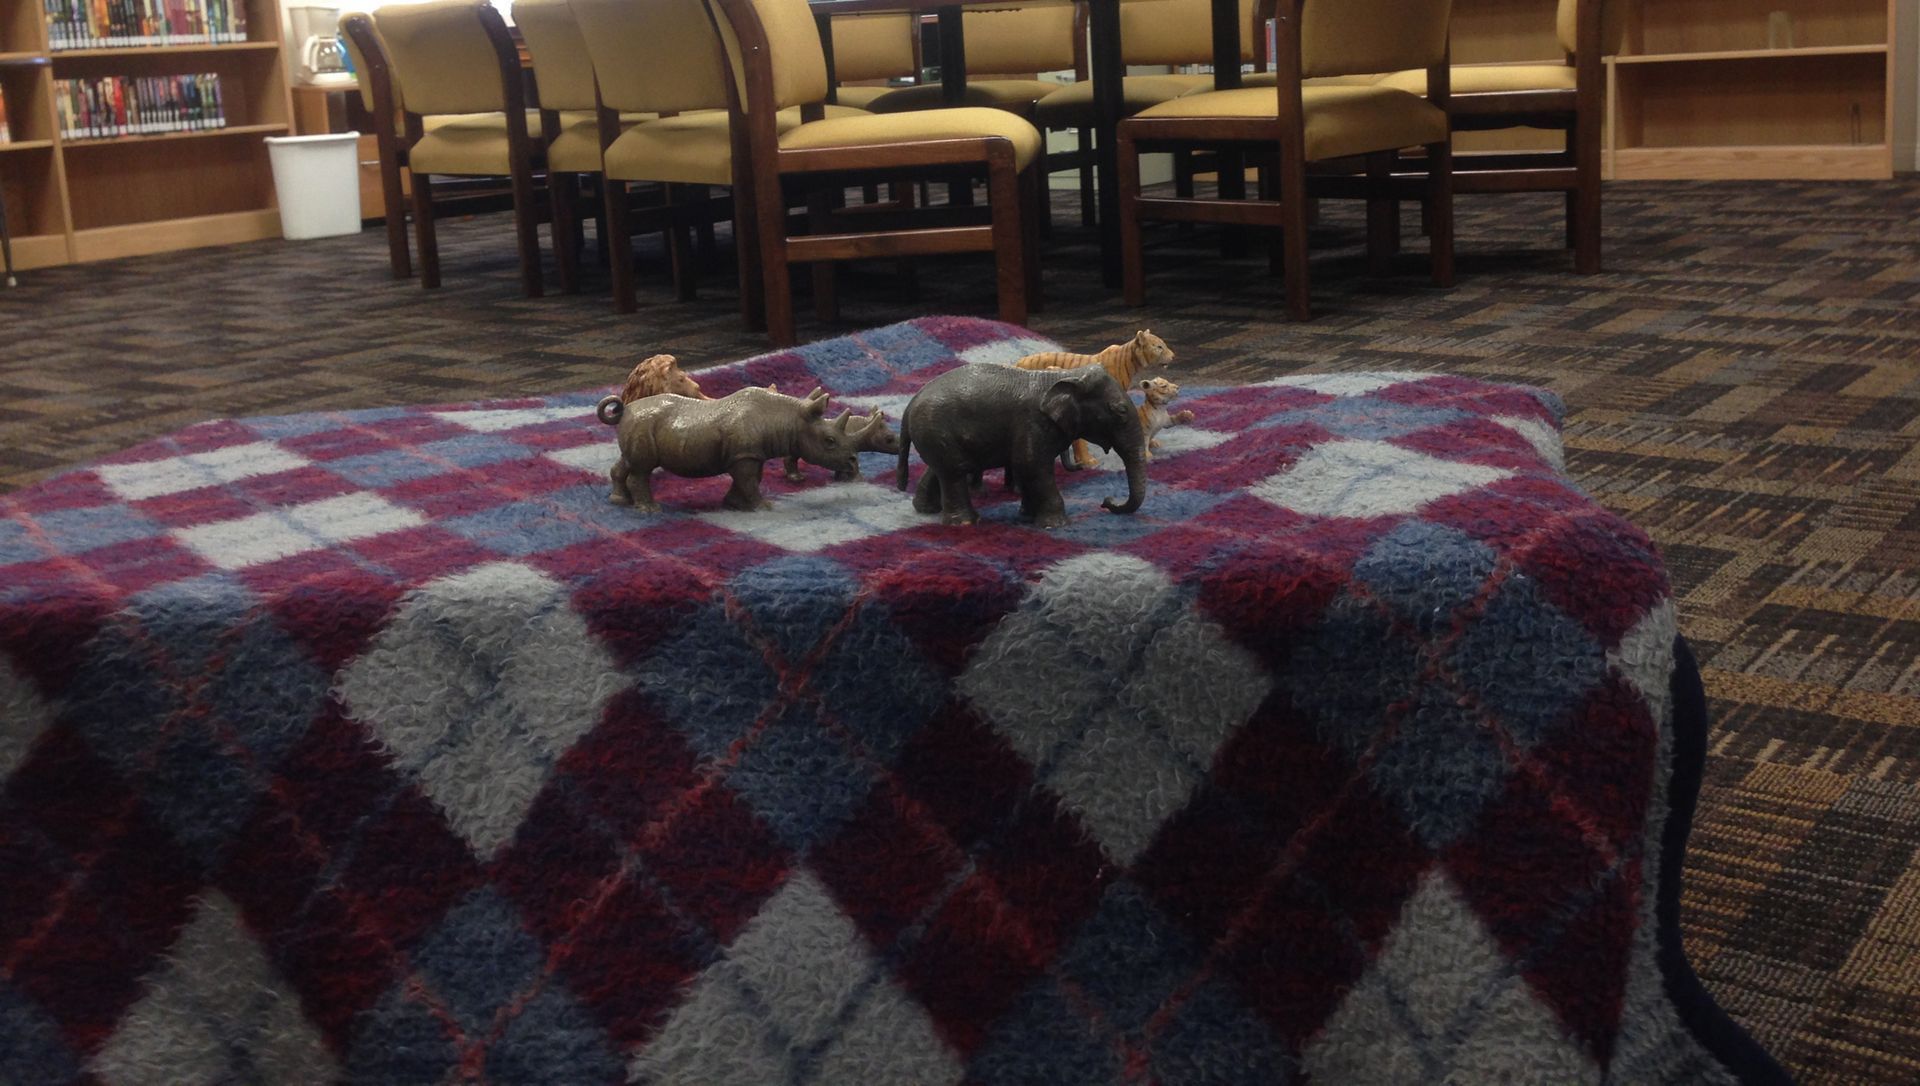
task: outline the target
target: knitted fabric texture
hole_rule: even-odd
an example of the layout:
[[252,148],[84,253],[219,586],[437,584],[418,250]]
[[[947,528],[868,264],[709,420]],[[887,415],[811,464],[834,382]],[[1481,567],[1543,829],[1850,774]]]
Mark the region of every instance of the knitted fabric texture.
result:
[[[1653,547],[1561,475],[1557,403],[1545,393],[1431,374],[1311,375],[1182,394],[1196,422],[1163,434],[1144,508],[1131,517],[1098,508],[1124,482],[1112,468],[1061,476],[1072,524],[1048,533],[1025,526],[993,473],[974,529],[946,529],[891,486],[891,457],[866,453],[863,481],[765,479],[772,512],[721,510],[727,479],[658,478],[659,516],[607,504],[613,434],[591,418],[598,391],[552,398],[207,422],[0,500],[0,1082],[685,1083],[1729,1083],[1747,1073],[1699,1023],[1712,1007],[1671,995],[1685,968],[1656,919],[1673,763],[1674,609]],[[955,364],[1001,364],[1058,346],[994,321],[928,318],[701,372],[710,395],[767,382],[895,419],[915,388]]]

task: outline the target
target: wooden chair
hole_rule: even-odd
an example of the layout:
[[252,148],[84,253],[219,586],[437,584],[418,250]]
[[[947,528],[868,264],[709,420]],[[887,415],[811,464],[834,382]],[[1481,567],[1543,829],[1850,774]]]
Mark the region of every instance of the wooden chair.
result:
[[[1628,5],[1621,0],[1559,0],[1555,30],[1566,59],[1560,64],[1464,65],[1451,68],[1448,109],[1454,131],[1479,131],[1526,127],[1565,131],[1567,144],[1563,150],[1467,154],[1456,156],[1455,191],[1464,193],[1565,192],[1568,246],[1575,251],[1575,272],[1587,275],[1601,270],[1602,139],[1606,97],[1603,55],[1619,51]],[[1416,93],[1427,92],[1427,72],[1413,69],[1384,76],[1379,84]]]
[[[568,0],[517,0],[512,13],[533,66],[540,97],[540,142],[547,162],[548,199],[553,212],[553,238],[564,290],[578,291],[581,238],[581,178],[599,179],[603,169],[598,113],[599,99],[592,58]],[[621,113],[616,120],[621,131],[657,117],[654,113]],[[605,219],[601,213],[602,245],[606,246]]]
[[[358,78],[358,93],[374,127],[382,186],[383,214],[394,278],[411,278],[412,269],[407,231],[407,198],[401,170],[406,169],[404,95],[370,14],[349,12],[341,17],[340,28]],[[484,115],[426,116],[422,120],[424,130],[446,127],[489,129],[504,138],[506,127],[504,112]],[[391,104],[390,110],[376,107],[380,100]]]
[[[1213,63],[1211,0],[1157,0],[1151,3],[1121,4],[1121,24],[1124,61],[1129,66],[1179,66]],[[1070,153],[1049,152],[1049,169],[1079,168],[1083,223],[1091,225],[1095,218],[1093,137],[1096,120],[1092,83],[1085,78],[1082,63],[1078,81],[1040,100],[1035,107],[1035,123],[1045,131],[1072,130],[1077,132],[1078,150]],[[1122,115],[1129,116],[1163,102],[1213,89],[1213,75],[1177,73],[1126,75],[1122,84]],[[1254,22],[1254,0],[1242,0],[1241,59],[1264,60],[1255,44],[1264,42],[1264,31]]]
[[[666,195],[663,214],[676,293],[683,301],[694,296],[695,278],[690,229],[711,220],[714,210],[703,197],[709,189],[734,186],[734,140],[728,108],[731,93],[721,39],[703,0],[570,0],[592,64],[600,102],[597,112],[607,236],[616,246],[610,262],[616,312],[632,312],[636,307],[629,239],[633,226],[628,194],[630,182],[658,183]],[[739,224],[739,210],[746,202],[736,190],[733,198],[743,315],[751,327],[761,320],[757,293],[760,281],[748,231]],[[783,110],[774,121],[783,132],[801,124],[800,110]],[[851,107],[829,106],[822,115],[838,118],[867,115]],[[629,125],[621,117],[652,113],[657,119]],[[818,42],[817,34],[808,22],[806,40]]]
[[[424,288],[441,285],[433,209],[433,175],[468,177],[507,177],[511,184],[523,290],[529,298],[543,294],[538,235],[538,206],[532,179],[538,156],[529,133],[523,77],[518,50],[499,13],[485,0],[427,0],[385,7],[373,16],[373,25],[391,68],[387,93],[397,84],[405,85],[405,101],[379,101],[381,80],[375,78],[375,118],[397,114],[405,119],[394,158],[411,169],[413,215]],[[427,116],[475,117],[479,123],[426,126]],[[371,62],[367,40],[360,41],[363,54]]]
[[[1074,69],[1079,59],[1077,44],[1085,35],[1075,5],[1060,4],[1008,11],[966,11],[962,16],[962,33],[968,82],[959,106],[1000,108],[1013,111],[1031,120],[1036,103],[1063,88],[1063,84],[1038,79],[1007,77],[1011,73],[1035,73]],[[896,89],[873,99],[867,108],[876,114],[948,108],[942,85],[931,83]]]
[[[1385,233],[1401,187],[1391,173],[1400,148],[1426,147],[1426,193],[1430,206],[1432,278],[1436,285],[1450,286],[1453,280],[1451,143],[1447,111],[1449,73],[1447,39],[1451,0],[1280,0],[1289,6],[1277,21],[1276,86],[1202,92],[1153,106],[1119,125],[1118,163],[1124,298],[1129,305],[1142,305],[1146,296],[1140,225],[1147,219],[1280,228],[1288,311],[1297,320],[1309,319],[1306,167],[1309,161],[1365,157],[1368,164],[1369,247],[1378,269],[1390,242]],[[1230,149],[1273,157],[1277,199],[1147,197],[1140,188],[1139,157],[1144,150]],[[1381,86],[1302,85],[1302,79],[1359,74],[1418,65],[1429,69],[1428,97]]]
[[[779,346],[795,341],[790,285],[791,263],[814,263],[815,302],[824,319],[836,315],[832,262],[949,252],[992,251],[996,260],[1000,318],[1023,324],[1038,287],[1036,241],[1042,136],[1030,123],[1003,109],[966,108],[820,119],[828,90],[824,54],[805,0],[715,0],[715,14],[727,38],[737,191],[750,192],[753,206],[735,220],[756,234],[768,335]],[[988,208],[838,208],[834,201],[850,185],[922,175],[952,176],[962,171],[987,178]],[[808,207],[807,232],[794,234],[787,215],[788,189]],[[782,131],[776,110],[800,107],[804,123]]]
[[906,78],[918,80],[921,65],[918,17],[901,14],[838,16],[831,20],[833,60],[837,83],[828,100],[836,104],[866,109],[877,99],[899,89],[878,81]]

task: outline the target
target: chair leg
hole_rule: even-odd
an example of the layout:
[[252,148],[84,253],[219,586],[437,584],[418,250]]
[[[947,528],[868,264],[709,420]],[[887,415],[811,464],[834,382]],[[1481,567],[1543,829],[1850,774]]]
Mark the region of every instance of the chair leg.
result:
[[1389,150],[1366,155],[1367,197],[1367,251],[1369,275],[1386,276],[1390,270],[1397,226],[1393,212],[1398,204],[1390,189],[1396,152]]
[[[830,261],[814,261],[810,267],[816,317],[824,323],[837,321],[839,317],[837,286],[837,263]],[[831,193],[824,189],[816,189],[807,196],[809,231],[824,234],[829,228],[829,217],[833,204]]]
[[1093,128],[1081,128],[1077,132],[1081,158],[1079,169],[1079,180],[1082,226],[1089,228],[1097,224],[1097,182],[1095,172],[1095,138]]
[[579,291],[580,262],[578,209],[579,175],[549,171],[547,178],[553,242],[561,285],[565,293],[573,294]]
[[434,289],[440,287],[440,266],[432,202],[432,182],[430,176],[423,173],[415,173],[412,178],[412,200],[416,238],[420,264],[420,279],[423,289]]
[[1194,194],[1194,181],[1195,173],[1192,152],[1184,149],[1174,152],[1173,161],[1173,180],[1177,198],[1190,199]]
[[[1246,199],[1245,157],[1240,150],[1223,150],[1216,154],[1218,195],[1222,201],[1241,201]],[[1229,229],[1222,232],[1220,242],[1221,256],[1230,259],[1243,258],[1249,251],[1247,232]]]
[[1030,312],[1040,312],[1044,309],[1040,256],[1040,237],[1044,226],[1051,218],[1048,207],[1049,176],[1035,167],[1030,167],[1022,176],[1022,207],[1025,214],[1025,226],[1023,233],[1027,299]]
[[696,297],[696,274],[693,264],[691,231],[689,225],[690,206],[687,199],[685,186],[667,183],[664,187],[669,223],[667,230],[671,274],[677,300],[690,301]]
[[633,313],[636,308],[633,278],[634,274],[627,186],[625,181],[605,178],[602,185],[605,229],[602,234],[602,246],[608,251],[613,307],[616,313]]
[[385,231],[389,248],[393,278],[402,279],[411,277],[412,269],[406,230],[406,203],[398,165],[384,157],[380,165],[381,172]]
[[1602,271],[1602,190],[1600,138],[1594,124],[1580,125],[1577,120],[1567,137],[1575,148],[1577,189],[1569,196],[1569,226],[1572,231],[1576,273],[1584,275]]
[[733,222],[740,299],[743,324],[750,331],[765,331],[766,321],[760,254],[760,244],[755,203],[747,188],[736,186],[732,192]]
[[1305,163],[1297,148],[1282,145],[1278,168],[1283,224],[1283,271],[1288,313],[1297,321],[1309,321],[1312,315],[1309,288],[1308,214]]
[[537,203],[530,165],[523,160],[510,165],[510,184],[513,196],[515,229],[524,297],[539,298],[544,292],[539,241]]
[[[1139,208],[1140,186],[1139,153],[1134,141],[1123,133],[1118,138],[1116,172],[1119,215],[1118,229],[1121,253],[1123,298],[1125,305],[1138,306],[1145,304],[1144,272]],[[1187,152],[1176,152],[1176,164],[1188,159]]]
[[775,347],[792,347],[796,339],[786,241],[786,208],[778,175],[770,173],[756,180],[754,214],[759,242],[758,259],[761,265],[765,321],[768,337]]
[[694,224],[694,236],[700,267],[711,267],[717,260],[717,246],[714,221],[710,212],[711,188],[705,184],[691,187],[691,209],[697,217]]
[[1428,145],[1427,154],[1429,167],[1430,245],[1433,284],[1448,289],[1454,285],[1453,165],[1451,145],[1449,141]]
[[1002,321],[1023,326],[1029,318],[1027,293],[1029,276],[1026,267],[1027,244],[1019,179],[1009,150],[1003,155],[996,154],[988,159],[988,196],[996,263],[999,316]]

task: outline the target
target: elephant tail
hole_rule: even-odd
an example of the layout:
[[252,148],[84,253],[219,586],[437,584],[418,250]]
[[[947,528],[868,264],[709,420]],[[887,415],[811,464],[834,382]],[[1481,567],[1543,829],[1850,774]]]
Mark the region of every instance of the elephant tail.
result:
[[618,395],[610,395],[600,400],[596,408],[596,414],[600,421],[607,425],[617,425],[622,419],[625,409],[625,404]]
[[898,436],[899,440],[899,449],[896,473],[896,485],[899,490],[906,490],[908,485],[909,465],[909,456],[911,445],[907,415],[903,412]]

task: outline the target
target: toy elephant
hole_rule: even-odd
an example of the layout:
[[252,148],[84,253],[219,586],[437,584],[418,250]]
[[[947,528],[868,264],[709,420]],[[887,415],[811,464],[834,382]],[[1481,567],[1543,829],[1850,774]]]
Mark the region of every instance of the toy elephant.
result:
[[[901,450],[898,436],[886,425],[883,414],[877,410],[864,418],[855,415],[847,432],[856,442],[856,452],[875,452],[895,454]],[[802,483],[805,478],[799,467],[799,458],[795,456],[786,457],[784,476],[789,483]],[[850,471],[836,471],[832,478],[837,482],[851,481],[859,477],[857,468]]]
[[1106,450],[1118,448],[1125,466],[1129,490],[1127,500],[1104,499],[1103,506],[1111,512],[1130,514],[1138,510],[1146,494],[1144,434],[1137,411],[1126,390],[1103,369],[1031,370],[981,364],[963,366],[936,377],[913,397],[903,414],[896,481],[901,490],[907,486],[909,450],[917,446],[928,467],[913,496],[918,513],[942,512],[946,524],[973,524],[979,519],[971,501],[969,481],[985,469],[1002,468],[1021,493],[1022,513],[1043,528],[1067,524],[1063,499],[1052,466],[1076,439],[1091,441]]
[[850,415],[826,421],[827,394],[817,387],[805,400],[760,388],[745,388],[719,399],[697,400],[671,394],[650,396],[628,405],[617,395],[601,399],[596,410],[601,422],[616,426],[620,457],[610,471],[611,501],[649,512],[660,511],[651,491],[650,474],[657,466],[687,478],[731,474],[733,482],[722,503],[731,510],[769,509],[759,490],[765,461],[794,455],[836,471],[858,471],[857,440],[848,434]]

